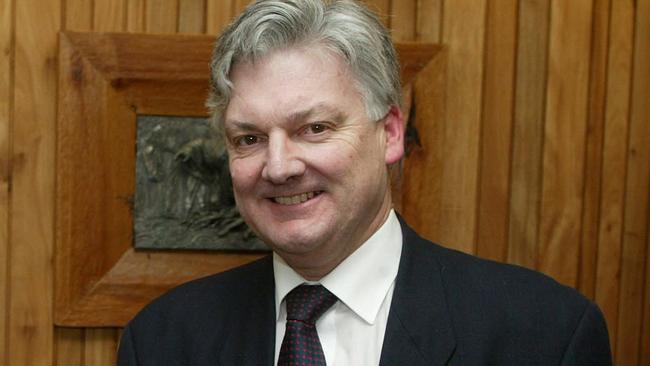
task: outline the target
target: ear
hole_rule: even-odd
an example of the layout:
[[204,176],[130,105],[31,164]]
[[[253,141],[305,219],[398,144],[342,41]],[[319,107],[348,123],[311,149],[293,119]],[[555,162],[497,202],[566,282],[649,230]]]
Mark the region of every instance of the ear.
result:
[[404,154],[404,133],[405,127],[402,112],[398,106],[392,106],[384,120],[385,150],[385,162],[390,165],[400,160]]

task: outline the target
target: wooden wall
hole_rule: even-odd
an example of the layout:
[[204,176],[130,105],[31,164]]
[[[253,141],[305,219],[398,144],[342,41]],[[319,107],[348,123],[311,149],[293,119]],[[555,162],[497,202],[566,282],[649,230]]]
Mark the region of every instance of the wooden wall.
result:
[[[521,264],[547,273],[596,300],[606,314],[617,365],[650,365],[650,134],[650,0],[369,0],[384,15],[396,39],[440,42],[448,46],[445,118],[426,129],[437,133],[436,144],[439,159],[429,167],[435,180],[419,183],[415,189],[424,198],[406,205],[422,219],[414,223],[429,237],[450,246],[485,257]],[[114,365],[119,329],[58,329],[52,326],[54,165],[57,82],[57,31],[62,30],[216,34],[245,4],[247,0],[0,0],[0,364],[15,366],[47,365],[72,366]]]

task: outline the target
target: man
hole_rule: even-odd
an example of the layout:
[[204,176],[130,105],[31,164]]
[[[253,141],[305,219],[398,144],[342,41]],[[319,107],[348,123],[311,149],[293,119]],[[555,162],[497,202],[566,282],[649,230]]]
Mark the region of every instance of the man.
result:
[[227,147],[236,205],[249,225],[274,251],[273,255],[240,268],[180,286],[150,304],[125,328],[119,350],[119,365],[437,365],[441,364],[538,365],[564,364],[597,365],[611,363],[606,325],[598,308],[580,295],[542,275],[521,268],[485,261],[437,246],[420,238],[392,211],[388,167],[403,156],[403,117],[400,110],[400,87],[396,55],[387,32],[375,16],[359,4],[347,1],[294,0],[262,1],[253,4],[219,37],[212,64],[212,95],[209,102]]

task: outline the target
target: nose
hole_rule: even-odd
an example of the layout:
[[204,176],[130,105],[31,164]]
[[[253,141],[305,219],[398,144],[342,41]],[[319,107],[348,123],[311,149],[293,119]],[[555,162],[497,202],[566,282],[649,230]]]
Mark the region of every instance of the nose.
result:
[[267,155],[267,159],[262,171],[262,177],[267,180],[275,184],[281,184],[286,182],[295,177],[301,176],[305,170],[305,165],[300,155],[300,149],[285,133],[276,133],[269,136]]

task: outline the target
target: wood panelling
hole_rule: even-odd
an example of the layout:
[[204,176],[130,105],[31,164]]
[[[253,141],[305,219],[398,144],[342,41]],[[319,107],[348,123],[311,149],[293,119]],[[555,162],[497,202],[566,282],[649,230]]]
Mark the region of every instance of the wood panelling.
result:
[[233,4],[232,0],[206,0],[206,33],[216,35],[230,22],[233,15]]
[[9,295],[8,290],[8,274],[9,254],[10,232],[9,228],[11,176],[11,150],[13,87],[13,28],[13,4],[12,0],[0,0],[0,363],[6,363],[6,350],[8,325],[7,320]]
[[178,0],[147,0],[146,13],[146,32],[151,33],[175,33],[177,29],[179,11]]
[[[418,171],[404,178],[411,196],[403,198],[404,210],[421,233],[450,247],[542,270],[596,300],[607,318],[616,365],[644,365],[650,363],[650,114],[650,0],[366,0],[392,29],[395,39],[445,43],[446,61],[432,68],[446,71],[433,86],[417,82],[413,94],[417,104],[438,101],[428,122],[417,126],[426,143],[412,154]],[[0,364],[15,366],[40,365],[112,366],[119,330],[53,327],[53,261],[57,76],[57,30],[75,30],[217,34],[248,1],[235,0],[0,0]]]
[[541,170],[544,122],[544,110],[546,85],[550,5],[549,0],[523,0],[519,2],[518,16],[517,43],[514,120],[512,148],[510,209],[509,220],[508,261],[531,268],[537,268],[537,256],[541,186]]
[[127,3],[127,11],[126,30],[129,32],[143,32],[145,28],[145,0],[129,0]]
[[127,17],[126,10],[127,12],[127,2],[120,0],[94,0],[93,15],[93,31],[117,31],[124,30],[126,25]]
[[416,18],[413,20],[416,24],[416,39],[427,42],[440,42],[440,38],[442,22],[442,6],[443,0],[417,0]]
[[428,238],[444,245],[468,252],[475,252],[479,161],[479,144],[481,129],[481,116],[485,27],[487,0],[459,0],[444,2],[443,32],[441,42],[448,47],[448,56],[445,112],[442,145],[441,191],[439,195],[440,200],[435,209],[440,210],[440,224],[436,228],[436,234]]
[[597,252],[598,256],[595,283],[595,298],[608,320],[611,347],[616,350],[618,327],[619,292],[620,288],[620,271],[622,247],[623,219],[625,205],[624,199],[626,180],[628,135],[630,110],[630,97],[632,69],[634,19],[634,1],[612,1],[610,13],[610,32],[608,48],[607,79],[607,87],[605,105],[605,121],[603,142],[600,203],[597,244]]
[[483,90],[479,179],[477,229],[479,234],[476,240],[476,253],[482,257],[500,261],[506,261],[508,246],[508,231],[511,153],[512,131],[514,100],[514,75],[517,10],[517,4],[515,0],[488,1],[487,17]]
[[186,0],[184,1],[180,1],[179,6],[178,33],[205,33],[205,14],[206,0]]
[[599,205],[600,201],[604,123],[606,89],[607,63],[609,28],[609,12],[611,5],[609,0],[594,0],[592,34],[590,74],[586,134],[586,145],[584,169],[585,180],[583,193],[581,251],[577,288],[588,297],[593,298],[595,293],[595,288],[598,235]]
[[28,0],[15,2],[15,41],[13,49],[15,63],[14,72],[13,108],[11,166],[11,188],[9,225],[10,235],[9,275],[7,309],[6,365],[46,365],[52,363],[53,357],[52,275],[53,234],[54,160],[57,86],[57,32],[61,27],[60,21],[62,5],[60,1],[47,1]]
[[630,126],[627,155],[628,166],[625,193],[624,226],[621,259],[618,322],[616,350],[616,365],[639,364],[642,334],[644,293],[646,274],[648,243],[648,219],[650,208],[650,127],[649,119],[650,87],[650,0],[636,1],[636,13],[631,97]]
[[556,0],[551,3],[551,16],[545,118],[541,206],[538,249],[539,253],[538,268],[551,275],[564,284],[576,287],[580,250],[581,210],[581,200],[584,182],[584,162],[587,98],[589,75],[589,47],[591,43],[591,23],[592,5],[589,0],[564,1]]

